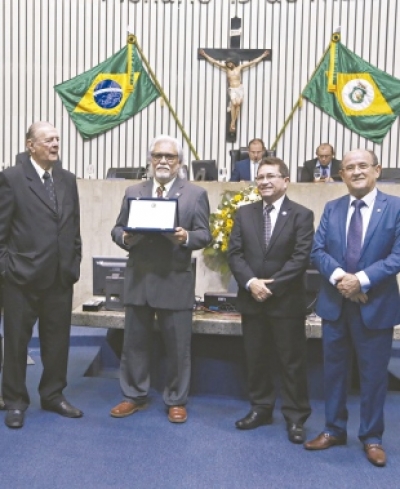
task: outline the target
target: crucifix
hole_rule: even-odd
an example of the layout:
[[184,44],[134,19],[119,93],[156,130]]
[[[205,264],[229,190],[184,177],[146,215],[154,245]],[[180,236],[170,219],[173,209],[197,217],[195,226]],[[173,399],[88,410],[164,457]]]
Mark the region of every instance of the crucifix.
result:
[[[240,48],[241,19],[235,16],[231,21],[230,47],[225,49],[199,49],[198,54],[199,60],[203,57],[208,61],[226,72],[227,76],[228,92],[227,140],[228,142],[236,142],[236,125],[244,95],[244,89],[241,79],[241,70],[254,66],[262,61],[271,61],[272,57],[272,51],[261,49],[244,49]],[[244,61],[241,65],[240,61]]]

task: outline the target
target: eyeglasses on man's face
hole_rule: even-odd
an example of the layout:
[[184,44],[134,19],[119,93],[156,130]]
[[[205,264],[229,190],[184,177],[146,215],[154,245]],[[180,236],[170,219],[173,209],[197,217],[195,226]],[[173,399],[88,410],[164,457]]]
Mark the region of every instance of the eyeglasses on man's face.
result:
[[178,155],[176,154],[162,153],[151,153],[151,156],[154,162],[159,162],[163,159],[164,159],[168,162],[172,163],[173,162],[178,158]]
[[258,182],[268,181],[272,181],[280,178],[284,178],[281,174],[273,173],[268,173],[264,175],[259,175],[254,179]]

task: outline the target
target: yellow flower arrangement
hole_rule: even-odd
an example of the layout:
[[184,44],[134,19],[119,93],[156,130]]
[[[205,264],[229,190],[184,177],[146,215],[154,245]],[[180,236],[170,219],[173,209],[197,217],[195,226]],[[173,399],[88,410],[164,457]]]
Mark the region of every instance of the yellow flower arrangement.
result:
[[230,235],[232,230],[237,209],[242,206],[260,200],[260,196],[256,187],[251,185],[236,193],[229,191],[224,192],[218,210],[210,215],[210,226],[212,237],[212,241],[203,251],[204,259],[206,266],[212,270],[225,274],[229,272],[229,268],[227,260],[227,253]]

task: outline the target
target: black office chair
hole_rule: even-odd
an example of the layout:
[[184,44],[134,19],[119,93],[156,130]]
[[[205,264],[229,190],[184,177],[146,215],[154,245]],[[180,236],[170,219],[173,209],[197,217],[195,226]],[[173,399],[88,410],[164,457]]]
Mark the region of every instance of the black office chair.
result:
[[389,182],[400,183],[400,168],[384,168],[381,170],[381,174],[379,180],[380,182],[384,181]]
[[106,179],[137,179],[141,180],[141,179],[146,177],[146,168],[139,167],[137,168],[109,168],[107,172]]
[[303,168],[303,166],[298,166],[297,169],[297,182],[301,182],[301,176]]
[[248,148],[246,147],[241,147],[238,149],[234,149],[230,150],[231,162],[231,175],[235,167],[236,162],[245,159],[247,159],[249,156]]

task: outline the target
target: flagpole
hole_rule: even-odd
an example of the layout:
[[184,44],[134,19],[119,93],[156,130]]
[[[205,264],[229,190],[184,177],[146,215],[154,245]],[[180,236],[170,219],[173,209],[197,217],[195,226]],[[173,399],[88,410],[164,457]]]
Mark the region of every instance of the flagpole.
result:
[[138,43],[135,35],[129,33],[128,38],[128,43],[135,45],[153,81],[170,111],[176,123],[180,129],[188,145],[196,160],[199,160],[200,158],[189,137],[185,131],[178,117],[156,77],[155,73],[152,70],[145,56]]
[[289,115],[285,121],[283,126],[276,137],[276,138],[270,149],[273,150],[276,148],[278,142],[292,118],[295,112],[302,104],[302,94],[307,87],[309,83],[312,79],[322,63],[331,46],[331,41],[328,46],[325,50],[322,56],[312,74],[302,91],[297,101]]

